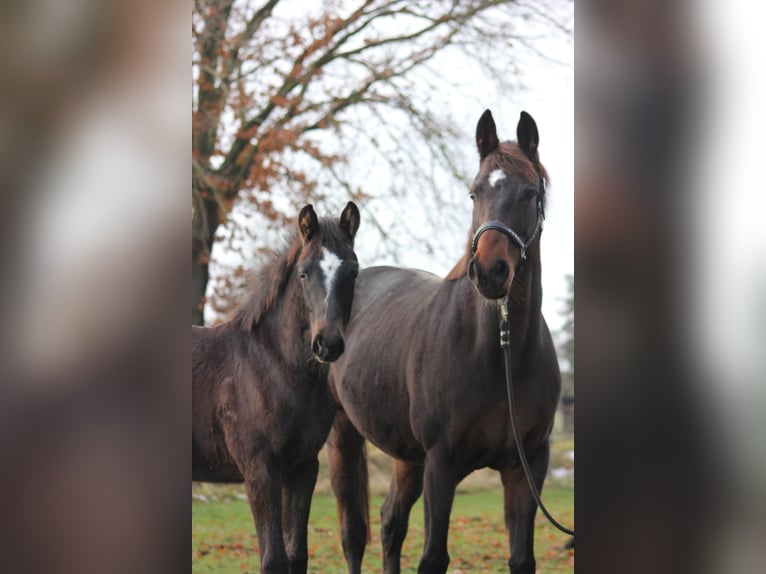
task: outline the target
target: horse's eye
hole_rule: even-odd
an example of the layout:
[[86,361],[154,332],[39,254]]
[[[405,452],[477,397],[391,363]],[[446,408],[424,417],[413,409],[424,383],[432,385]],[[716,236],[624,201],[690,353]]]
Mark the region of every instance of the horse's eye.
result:
[[304,271],[300,271],[299,273],[299,277],[302,281],[303,280],[307,279],[307,273]]
[[535,189],[526,189],[524,193],[524,200],[528,202],[530,202],[534,200],[537,196],[537,190]]
[[469,194],[468,194],[471,200],[474,201],[476,197],[474,193],[473,192],[469,192]]

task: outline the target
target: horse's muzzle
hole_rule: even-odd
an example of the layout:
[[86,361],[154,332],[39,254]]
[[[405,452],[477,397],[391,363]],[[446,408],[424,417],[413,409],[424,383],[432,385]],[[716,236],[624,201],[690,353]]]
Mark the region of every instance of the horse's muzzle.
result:
[[481,295],[488,299],[501,299],[507,296],[509,286],[512,279],[512,272],[507,260],[499,258],[487,266],[483,265],[475,256],[469,261],[468,272],[469,277]]
[[343,353],[345,349],[345,343],[342,335],[330,336],[319,333],[314,338],[312,342],[312,351],[317,358],[322,362],[328,363],[336,361]]

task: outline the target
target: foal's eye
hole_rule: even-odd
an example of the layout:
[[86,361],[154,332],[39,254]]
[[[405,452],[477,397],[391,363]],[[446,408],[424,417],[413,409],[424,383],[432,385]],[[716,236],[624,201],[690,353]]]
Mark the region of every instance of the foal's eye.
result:
[[524,200],[528,202],[530,202],[534,200],[537,196],[537,190],[535,189],[530,189],[532,188],[525,190],[524,195]]

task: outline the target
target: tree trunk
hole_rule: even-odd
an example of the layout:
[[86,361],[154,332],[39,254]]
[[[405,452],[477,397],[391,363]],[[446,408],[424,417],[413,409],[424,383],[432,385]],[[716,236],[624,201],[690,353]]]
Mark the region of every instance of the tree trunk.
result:
[[198,246],[201,242],[193,240],[192,255],[192,325],[204,325],[204,298],[209,277],[209,264],[205,262],[208,258],[204,256],[205,249]]
[[214,237],[220,221],[219,209],[216,201],[203,200],[194,208],[192,227],[192,284],[191,288],[192,320],[192,325],[204,325],[204,313],[205,295],[209,278],[209,266],[210,254],[214,241]]

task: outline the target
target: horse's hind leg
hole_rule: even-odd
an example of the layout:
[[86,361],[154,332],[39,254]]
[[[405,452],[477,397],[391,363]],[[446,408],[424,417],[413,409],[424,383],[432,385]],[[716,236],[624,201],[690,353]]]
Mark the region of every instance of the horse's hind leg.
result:
[[327,442],[331,482],[336,497],[341,525],[343,550],[350,574],[356,574],[360,572],[369,530],[369,508],[368,473],[364,438],[356,430],[342,411],[337,413]]
[[407,463],[395,459],[390,488],[381,510],[382,526],[383,564],[385,574],[399,574],[402,545],[406,537],[410,512],[413,505],[422,493],[423,485],[423,465]]
[[283,488],[283,511],[284,541],[289,567],[290,574],[305,574],[307,570],[308,559],[307,534],[311,500],[316,481],[318,469],[318,460],[314,460],[295,469],[287,476]]
[[[531,494],[527,480],[520,463],[516,462],[513,466],[509,465],[501,470],[501,476],[504,488],[504,505],[506,526],[508,530],[511,549],[511,556],[508,563],[511,574],[535,574],[536,566],[534,555],[534,523],[537,506]],[[549,447],[547,443],[535,451],[527,454],[534,481],[539,491],[542,491],[543,482],[547,471],[549,456]]]
[[274,463],[254,459],[243,472],[247,494],[255,524],[259,547],[262,574],[288,574],[288,564],[282,536],[282,486],[281,477]]
[[458,472],[445,450],[433,448],[426,455],[424,475],[425,540],[423,553],[418,570],[418,574],[444,574],[449,564],[450,559],[447,549],[447,542],[450,516],[456,488],[459,479]]

